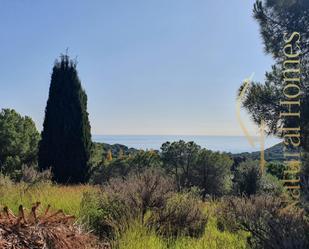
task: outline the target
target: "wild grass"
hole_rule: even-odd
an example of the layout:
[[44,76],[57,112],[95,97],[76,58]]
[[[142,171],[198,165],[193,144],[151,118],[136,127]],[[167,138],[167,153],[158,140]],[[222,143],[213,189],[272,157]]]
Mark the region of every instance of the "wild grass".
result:
[[30,186],[24,183],[18,183],[16,184],[7,184],[0,186],[0,206],[8,206],[14,213],[18,212],[18,208],[21,203],[25,207],[31,208],[32,204],[38,201],[42,203],[42,208],[46,208],[47,205],[50,204],[52,209],[56,210],[61,209],[67,214],[73,215],[79,218],[80,205],[84,192],[97,191],[97,188],[89,185],[63,186],[59,185],[55,185],[48,183],[41,183],[36,185]]
[[[196,238],[183,236],[175,238],[169,237],[168,238],[157,235],[155,231],[142,225],[140,221],[132,222],[124,232],[118,235],[113,248],[122,249],[211,249],[246,249],[246,243],[247,235],[243,233],[231,233],[226,231],[222,232],[217,229],[217,221],[215,216],[216,202],[205,203],[203,210],[208,216],[208,222],[204,233],[200,237]],[[0,205],[7,205],[13,212],[17,213],[19,205],[22,204],[30,209],[33,203],[40,201],[44,209],[49,203],[54,210],[62,209],[67,214],[73,215],[80,217],[80,206],[84,192],[85,193],[98,191],[98,188],[90,185],[63,186],[46,183],[42,183],[32,186],[22,183],[17,184],[10,184],[0,185]]]
[[248,233],[242,232],[233,233],[226,231],[220,231],[217,226],[217,219],[215,214],[219,204],[213,201],[211,202],[204,203],[203,211],[208,215],[208,221],[204,232],[201,237],[195,238],[184,236],[173,238],[172,237],[166,238],[157,235],[154,230],[146,228],[139,222],[133,222],[129,228],[122,234],[118,238],[115,245],[115,248],[120,249],[192,249],[247,249],[247,241]]
[[200,238],[183,237],[173,238],[163,238],[159,236],[153,231],[146,228],[137,222],[132,224],[132,226],[123,233],[118,239],[115,246],[118,249],[188,249],[246,249],[246,240],[247,236],[243,233],[236,233],[222,232],[217,229],[216,220],[215,218],[210,218],[204,233]]

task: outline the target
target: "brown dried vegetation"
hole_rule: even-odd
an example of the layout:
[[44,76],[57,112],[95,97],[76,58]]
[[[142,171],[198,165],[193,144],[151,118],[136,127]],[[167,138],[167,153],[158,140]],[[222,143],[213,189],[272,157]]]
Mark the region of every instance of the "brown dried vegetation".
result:
[[6,206],[2,208],[0,215],[0,249],[70,249],[76,248],[80,249],[109,248],[107,244],[103,245],[98,242],[96,238],[92,235],[81,231],[78,226],[74,224],[75,216],[65,215],[61,209],[55,212],[51,212],[48,205],[44,212],[39,213],[38,210],[40,206],[39,201],[32,206],[30,211],[26,212],[22,205],[19,206],[19,212],[17,216]]

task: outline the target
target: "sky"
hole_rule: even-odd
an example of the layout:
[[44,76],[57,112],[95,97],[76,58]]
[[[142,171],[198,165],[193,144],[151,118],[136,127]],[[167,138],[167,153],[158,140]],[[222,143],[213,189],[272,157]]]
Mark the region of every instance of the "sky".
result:
[[[28,115],[35,121],[37,128],[41,131],[53,64],[56,58],[67,49],[70,56],[77,59],[79,76],[88,96],[88,111],[93,134],[119,134],[134,135],[138,134],[165,135],[244,135],[237,122],[235,111],[236,93],[242,81],[253,73],[255,81],[263,81],[265,72],[271,68],[272,60],[270,56],[265,55],[258,25],[252,17],[252,8],[255,0],[167,0],[112,0],[73,0],[34,0],[30,1],[10,0],[0,0],[0,7],[0,108],[12,108],[23,115]],[[243,111],[242,115],[250,132],[257,128],[250,121],[247,114]]]

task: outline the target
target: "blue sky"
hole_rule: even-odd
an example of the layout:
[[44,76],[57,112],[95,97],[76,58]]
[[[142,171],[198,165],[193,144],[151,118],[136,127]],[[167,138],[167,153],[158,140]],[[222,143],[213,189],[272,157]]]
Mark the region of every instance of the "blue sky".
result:
[[22,114],[31,116],[41,131],[48,93],[51,71],[55,59],[68,48],[71,57],[77,57],[79,76],[88,95],[88,109],[93,134],[149,134],[216,135],[243,135],[236,121],[235,108],[236,92],[242,80],[255,72],[255,80],[263,80],[265,71],[271,67],[272,59],[264,54],[257,23],[252,19],[252,8],[254,1],[235,0],[231,1],[221,0],[129,0],[100,0],[32,1],[2,0],[0,4],[0,28],[1,32],[0,61],[0,108],[13,108]]

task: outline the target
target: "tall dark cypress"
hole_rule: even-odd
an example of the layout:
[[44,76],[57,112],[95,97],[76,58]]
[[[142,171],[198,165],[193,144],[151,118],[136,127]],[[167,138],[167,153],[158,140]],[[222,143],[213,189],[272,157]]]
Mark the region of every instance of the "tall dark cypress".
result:
[[54,176],[54,180],[60,183],[82,183],[87,181],[89,170],[88,162],[90,157],[91,141],[90,122],[89,124],[87,109],[87,96],[81,85],[76,68],[76,63],[71,60],[68,55],[62,55],[60,61],[57,60],[54,65],[52,74],[48,100],[45,112],[45,118],[43,126],[42,137],[39,146],[38,164],[41,170],[51,167]]

